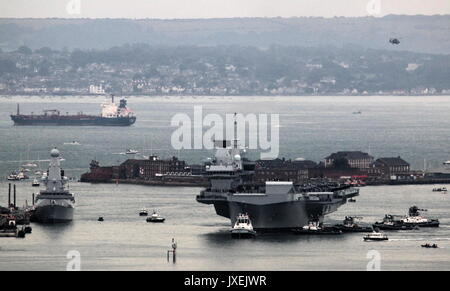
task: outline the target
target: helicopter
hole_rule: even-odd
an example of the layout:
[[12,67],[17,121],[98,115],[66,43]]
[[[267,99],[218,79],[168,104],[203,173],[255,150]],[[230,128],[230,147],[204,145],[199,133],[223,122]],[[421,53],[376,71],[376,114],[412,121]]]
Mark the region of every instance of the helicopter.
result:
[[391,38],[390,37],[389,42],[394,45],[398,45],[400,44],[400,40],[397,38]]

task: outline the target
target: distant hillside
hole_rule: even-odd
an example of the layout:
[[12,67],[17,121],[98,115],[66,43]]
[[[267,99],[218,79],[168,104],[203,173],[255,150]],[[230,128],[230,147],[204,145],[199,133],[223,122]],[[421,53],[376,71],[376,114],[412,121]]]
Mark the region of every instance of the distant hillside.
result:
[[[188,20],[155,20],[145,19],[141,20],[121,19],[0,19],[0,48],[4,50],[13,50],[22,45],[28,46],[34,49],[43,47],[75,49],[104,49],[129,43],[145,43],[151,45],[166,45],[170,46],[189,45],[211,46],[222,45],[233,45],[267,47],[273,44],[305,47],[332,46],[336,47],[357,46],[364,48],[398,50],[438,54],[450,54],[450,15],[444,16],[388,16],[381,18],[366,17],[360,18],[346,18],[342,17],[329,19],[323,18],[248,18]],[[393,46],[387,41],[392,37],[398,37],[401,41],[400,46]]]

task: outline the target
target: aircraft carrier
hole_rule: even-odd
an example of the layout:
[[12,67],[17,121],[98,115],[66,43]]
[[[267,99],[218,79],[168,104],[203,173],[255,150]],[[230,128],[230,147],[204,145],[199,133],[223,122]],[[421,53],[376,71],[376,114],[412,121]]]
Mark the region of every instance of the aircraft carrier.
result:
[[112,96],[110,100],[102,104],[102,110],[101,115],[88,115],[81,113],[74,115],[70,115],[68,114],[64,115],[58,110],[53,109],[51,110],[44,110],[43,114],[38,115],[30,114],[21,114],[19,105],[17,105],[17,113],[10,116],[15,125],[24,126],[31,126],[35,125],[44,126],[130,126],[136,122],[136,117],[133,113],[127,106],[127,102],[125,99],[121,99],[118,107],[114,100],[114,96]]
[[289,181],[268,181],[263,185],[256,185],[250,180],[254,169],[254,163],[243,157],[245,150],[240,148],[236,139],[231,142],[224,141],[217,147],[215,158],[205,168],[210,185],[197,196],[196,200],[201,203],[214,205],[216,213],[231,220],[232,226],[239,214],[244,213],[248,214],[255,230],[277,231],[290,230],[300,228],[306,225],[311,221],[317,221],[322,222],[325,215],[334,212],[350,198],[359,195],[359,189],[335,184],[323,184],[298,186]]
[[45,190],[40,191],[35,200],[35,204],[32,211],[31,220],[35,222],[48,223],[54,223],[69,222],[73,220],[73,218],[75,203],[74,195],[64,188],[67,179],[60,167],[60,152],[56,149],[51,150],[51,159],[48,173],[44,181],[46,186]]

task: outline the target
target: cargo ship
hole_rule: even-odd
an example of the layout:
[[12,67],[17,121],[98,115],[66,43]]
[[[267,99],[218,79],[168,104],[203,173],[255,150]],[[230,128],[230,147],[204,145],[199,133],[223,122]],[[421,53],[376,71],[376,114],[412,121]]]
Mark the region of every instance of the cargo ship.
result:
[[70,115],[68,114],[64,115],[58,110],[44,110],[43,114],[39,115],[29,114],[30,115],[21,114],[19,104],[17,106],[17,115],[10,115],[14,125],[25,126],[33,126],[37,125],[42,126],[130,126],[136,122],[136,117],[133,113],[127,106],[127,102],[125,99],[121,99],[118,106],[114,101],[114,96],[111,96],[111,99],[102,104],[102,111],[100,115],[88,115],[81,113],[74,115]]

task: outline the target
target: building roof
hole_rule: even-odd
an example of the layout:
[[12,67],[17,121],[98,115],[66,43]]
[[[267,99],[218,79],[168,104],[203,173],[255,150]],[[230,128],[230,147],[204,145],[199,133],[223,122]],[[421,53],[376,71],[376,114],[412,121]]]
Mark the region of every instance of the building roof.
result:
[[325,158],[334,160],[339,159],[349,159],[353,160],[358,159],[372,159],[374,158],[367,153],[359,151],[342,151],[331,154],[330,156],[329,156]]
[[410,166],[409,163],[404,160],[399,156],[400,157],[390,157],[380,158],[375,161],[375,163],[381,163],[387,166]]

